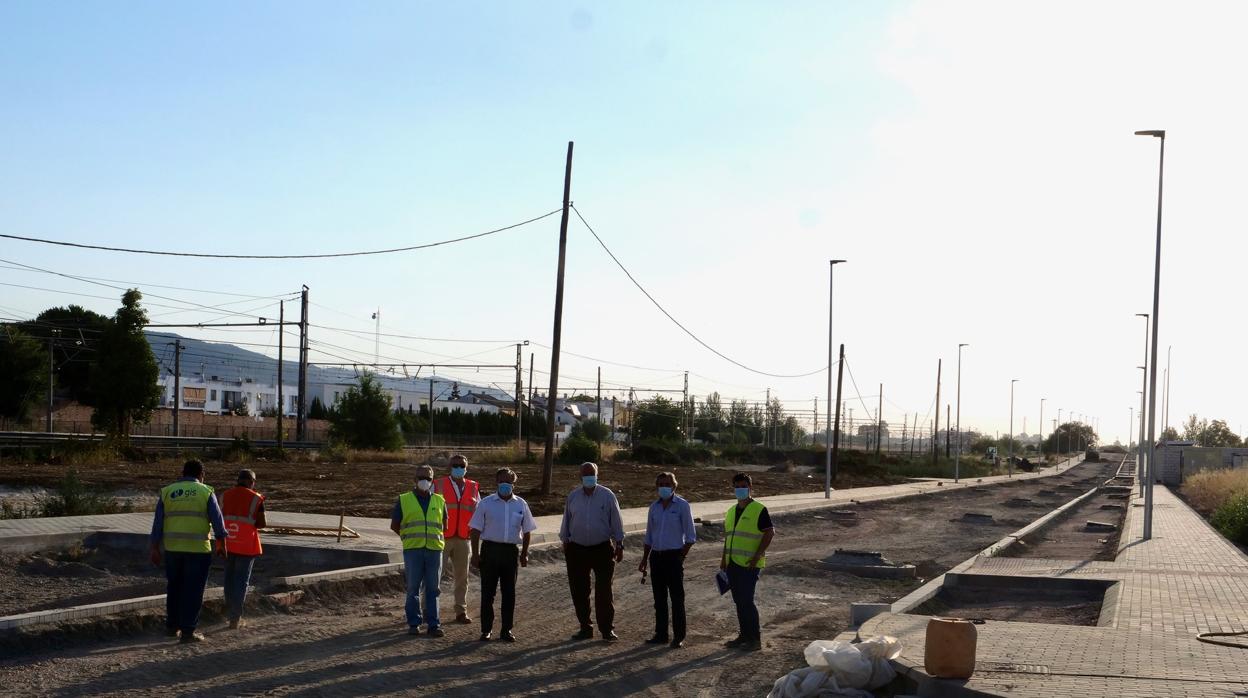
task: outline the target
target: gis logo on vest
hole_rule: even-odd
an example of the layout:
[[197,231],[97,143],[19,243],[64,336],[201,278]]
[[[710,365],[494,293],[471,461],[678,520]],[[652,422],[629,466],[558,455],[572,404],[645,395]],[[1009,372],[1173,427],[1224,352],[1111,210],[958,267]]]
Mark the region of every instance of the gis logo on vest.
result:
[[192,498],[198,496],[200,490],[193,488],[179,488],[173,490],[169,493],[170,499],[177,499],[184,496]]

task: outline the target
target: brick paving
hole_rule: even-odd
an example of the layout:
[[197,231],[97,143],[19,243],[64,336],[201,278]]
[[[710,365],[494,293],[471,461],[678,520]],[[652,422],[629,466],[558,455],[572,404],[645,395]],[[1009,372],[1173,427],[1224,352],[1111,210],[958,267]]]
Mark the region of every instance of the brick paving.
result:
[[1000,622],[989,622],[979,627],[977,674],[967,682],[933,681],[922,672],[926,616],[887,613],[863,624],[861,636],[887,634],[899,637],[906,647],[897,663],[901,670],[922,683],[921,695],[966,695],[974,692],[1028,696],[1215,696],[1248,695],[1248,650],[1221,647],[1196,641],[1197,632],[1248,630],[1248,556],[1222,537],[1168,489],[1158,486],[1154,491],[1153,539],[1143,542],[1143,507],[1130,506],[1116,560],[1098,562],[988,557],[977,558],[964,573],[987,575],[1101,579],[1116,583],[1107,594],[1099,627]]

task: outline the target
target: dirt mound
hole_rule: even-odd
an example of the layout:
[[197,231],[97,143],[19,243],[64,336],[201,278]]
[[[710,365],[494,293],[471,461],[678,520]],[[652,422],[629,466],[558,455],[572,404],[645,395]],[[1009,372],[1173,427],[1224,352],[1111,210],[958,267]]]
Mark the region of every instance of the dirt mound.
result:
[[110,572],[76,561],[63,562],[40,555],[34,555],[22,563],[18,568],[24,573],[44,576],[66,578],[100,578],[112,576]]

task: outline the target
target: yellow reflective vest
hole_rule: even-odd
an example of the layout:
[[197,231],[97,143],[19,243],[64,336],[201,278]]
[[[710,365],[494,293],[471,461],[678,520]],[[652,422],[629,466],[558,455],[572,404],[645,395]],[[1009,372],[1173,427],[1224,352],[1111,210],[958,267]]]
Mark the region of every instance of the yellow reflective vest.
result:
[[[724,553],[725,559],[742,567],[747,567],[750,560],[759,549],[764,534],[758,527],[759,517],[765,506],[757,501],[753,501],[745,507],[738,520],[738,507],[734,505],[727,511],[725,519],[725,538]],[[756,567],[760,569],[765,566],[765,557],[759,557]]]
[[442,551],[445,547],[443,526],[445,507],[445,500],[440,494],[431,493],[427,511],[422,507],[414,493],[409,491],[399,497],[402,516],[400,527],[400,535],[404,550],[423,549]]
[[213,495],[214,489],[197,481],[179,481],[162,488],[161,495],[163,514],[162,530],[163,536],[162,540],[165,551],[193,553],[208,553],[212,551],[209,535],[211,529],[208,511],[209,501]]

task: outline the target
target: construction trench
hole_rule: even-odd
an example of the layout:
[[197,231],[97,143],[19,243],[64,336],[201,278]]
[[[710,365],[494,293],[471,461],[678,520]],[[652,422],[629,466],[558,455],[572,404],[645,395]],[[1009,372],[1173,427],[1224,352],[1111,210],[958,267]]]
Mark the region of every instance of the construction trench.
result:
[[[209,598],[202,627],[210,641],[191,647],[180,647],[159,636],[164,604],[133,609],[123,614],[28,625],[3,631],[0,682],[18,694],[59,695],[122,692],[137,695],[168,695],[173,683],[161,667],[178,663],[177,691],[208,695],[268,694],[339,695],[419,689],[422,695],[581,695],[589,689],[603,695],[765,695],[779,676],[804,664],[801,651],[813,639],[832,639],[850,627],[850,603],[890,604],[1058,507],[1084,497],[1047,523],[996,554],[1027,556],[1092,559],[1116,548],[1117,532],[1087,526],[1087,520],[1120,526],[1122,510],[1102,506],[1118,503],[1114,481],[1116,462],[1085,463],[1053,476],[774,516],[776,534],[758,592],[765,648],[747,657],[721,646],[737,632],[732,601],[715,593],[713,578],[722,538],[718,524],[703,524],[685,567],[689,632],[685,649],[671,650],[642,644],[653,632],[653,599],[636,568],[641,535],[630,535],[614,584],[618,644],[570,641],[576,627],[560,550],[540,544],[519,577],[515,645],[475,642],[479,627],[448,625],[445,639],[404,636],[402,580],[393,555],[371,556],[357,550],[351,558],[276,556],[255,581],[244,631],[224,631],[219,599]],[[1018,587],[976,588],[976,580],[953,578],[914,612],[1095,625],[1104,590],[1081,588],[1037,590]],[[79,544],[3,555],[20,558],[2,571],[46,581],[46,570],[78,563],[130,582],[124,545],[100,558],[98,542],[85,538]],[[56,600],[34,595],[16,601],[6,594],[4,612],[54,607]],[[454,617],[448,579],[440,601],[444,620]],[[477,578],[470,580],[469,615],[478,617]],[[221,661],[230,656],[229,680],[222,680]],[[840,549],[842,565],[829,563]],[[40,556],[55,564],[31,562]]]

